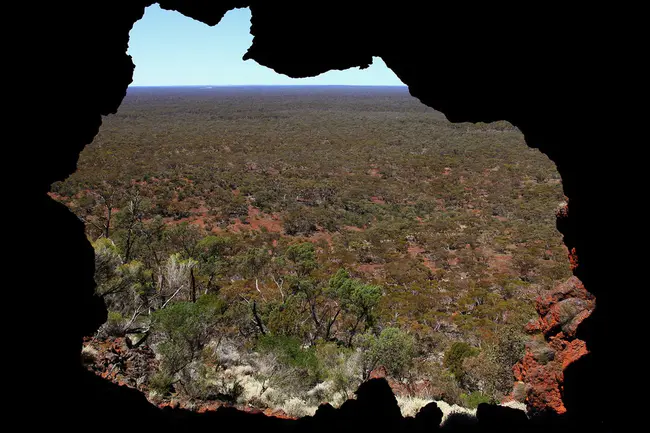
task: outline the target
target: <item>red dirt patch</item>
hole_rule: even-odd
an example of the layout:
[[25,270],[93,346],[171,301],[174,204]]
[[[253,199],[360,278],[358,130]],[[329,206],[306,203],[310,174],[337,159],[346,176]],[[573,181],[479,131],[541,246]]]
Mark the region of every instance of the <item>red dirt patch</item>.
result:
[[360,228],[361,227],[351,226],[343,226],[343,229],[347,231],[358,232],[362,232],[366,230],[366,228],[365,226]]
[[[433,261],[432,261],[427,257],[422,255],[426,250],[422,247],[418,245],[408,245],[407,250],[410,256],[415,258],[420,256],[422,259],[422,264],[426,267],[433,272],[436,272],[438,269]],[[450,260],[456,260],[454,264],[458,264],[458,258]]]
[[235,233],[239,233],[243,230],[247,230],[249,226],[246,224],[244,224],[240,218],[236,218],[233,223],[229,224],[227,227],[227,231],[229,231]]
[[232,224],[228,225],[227,230],[235,233],[239,233],[243,230],[260,230],[265,227],[268,232],[279,233],[283,232],[282,221],[279,215],[275,214],[270,215],[262,212],[257,208],[249,204],[248,209],[248,215],[245,222],[238,218]]
[[308,238],[312,243],[316,243],[321,240],[325,240],[331,248],[333,244],[332,241],[332,234],[324,230],[319,230],[314,233]]
[[490,257],[488,262],[490,268],[494,269],[500,273],[509,273],[511,270],[512,256],[505,254],[495,254]]
[[427,257],[423,257],[423,265],[429,269],[433,272],[436,272],[438,269],[435,264],[436,263],[432,261]]
[[[173,217],[166,217],[162,219],[163,223],[167,226],[173,226],[178,225],[184,223],[195,225],[204,229],[210,220],[204,216],[189,216],[191,217],[186,217],[178,219],[174,219]],[[145,222],[152,221],[150,220],[145,220]],[[211,230],[214,231],[214,229]]]
[[193,214],[197,214],[202,215],[204,216],[208,214],[209,210],[205,205],[200,205],[199,207],[190,209],[190,212]]
[[383,198],[376,196],[372,196],[370,200],[374,203],[377,204],[384,204],[386,203],[384,199],[383,201]]
[[368,174],[372,177],[375,177],[380,178],[384,176],[380,173],[380,172],[379,168],[370,168],[372,169],[368,170]]
[[257,208],[249,204],[248,209],[248,218],[251,229],[256,230],[261,230],[263,226],[270,232],[279,233],[283,231],[282,222],[280,216],[276,214],[269,215],[262,212]]
[[425,252],[425,249],[422,247],[418,245],[410,245],[407,249],[408,253],[413,257],[415,257],[424,252]]

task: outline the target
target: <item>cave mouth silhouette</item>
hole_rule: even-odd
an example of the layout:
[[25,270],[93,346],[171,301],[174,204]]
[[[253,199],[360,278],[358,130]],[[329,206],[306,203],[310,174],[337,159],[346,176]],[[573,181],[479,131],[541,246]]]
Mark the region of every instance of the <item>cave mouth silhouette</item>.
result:
[[[298,9],[281,2],[212,2],[169,0],[158,4],[214,26],[231,7],[252,7],[254,43],[246,56],[289,76],[308,76],[329,70],[365,65],[372,56],[380,56],[420,101],[444,113],[452,122],[508,120],[522,131],[529,146],[538,148],[557,164],[570,205],[567,217],[557,222],[569,251],[575,251],[578,261],[574,273],[598,299],[594,313],[580,327],[577,334],[588,343],[589,355],[570,365],[565,374],[564,398],[568,418],[575,428],[589,427],[612,432],[621,421],[621,414],[608,407],[609,396],[625,394],[633,385],[619,380],[616,368],[619,342],[610,324],[625,322],[629,300],[615,292],[621,281],[609,262],[609,253],[620,247],[620,232],[601,229],[612,225],[611,215],[602,211],[602,191],[625,190],[623,177],[601,175],[608,172],[620,149],[610,150],[614,134],[611,125],[603,124],[603,128],[583,128],[597,119],[604,100],[615,103],[608,93],[614,77],[621,78],[621,72],[603,66],[602,58],[611,56],[611,43],[602,44],[594,26],[599,20],[585,20],[583,10],[569,6],[560,12],[550,9],[530,11],[494,8],[456,9],[449,5],[402,7],[347,5],[343,15],[340,2]],[[132,76],[133,64],[125,53],[129,30],[151,1],[88,4],[83,10],[72,4],[49,4],[21,12],[34,19],[34,27],[44,35],[39,46],[31,46],[33,58],[59,66],[50,71],[57,85],[39,86],[37,100],[48,101],[48,115],[44,117],[42,107],[25,107],[24,116],[30,125],[38,120],[39,127],[30,129],[30,145],[18,149],[20,159],[32,162],[24,188],[26,217],[20,221],[27,234],[44,219],[53,227],[50,242],[40,247],[40,270],[30,283],[41,299],[32,316],[32,329],[49,329],[54,322],[58,332],[44,336],[37,348],[26,346],[25,366],[37,372],[42,352],[52,353],[47,369],[66,381],[61,396],[42,409],[23,409],[20,413],[27,421],[36,415],[63,423],[87,423],[119,413],[134,426],[170,427],[168,419],[128,391],[98,383],[80,370],[79,347],[83,336],[93,332],[107,318],[104,306],[93,295],[93,252],[83,234],[83,227],[65,208],[45,196],[50,184],[73,173],[79,152],[97,133],[103,115],[116,112]],[[27,399],[44,378],[41,374],[17,387]],[[186,425],[202,426],[207,417],[171,412]],[[599,78],[605,89],[601,92],[595,90],[586,76]],[[230,425],[242,425],[244,418],[229,412]],[[256,419],[257,426],[276,421]],[[495,47],[509,47],[508,52],[494,51]],[[430,48],[434,43],[437,49],[433,59]],[[606,21],[606,15],[592,12]],[[595,36],[586,42],[584,34]],[[475,48],[468,57],[467,48]]]
[[[137,66],[138,59],[137,56],[134,60]],[[100,132],[99,136],[101,136],[101,130],[100,128]],[[115,128],[116,126],[114,125],[111,127]],[[99,137],[97,136],[94,138],[96,139]],[[118,110],[118,115],[120,111],[121,110]],[[567,258],[567,262],[568,264],[568,260]],[[538,151],[536,150],[535,150],[536,152]],[[364,73],[366,72],[365,70]],[[551,211],[553,210],[548,210]],[[513,381],[514,383],[514,378]],[[170,121],[171,123],[171,120]]]

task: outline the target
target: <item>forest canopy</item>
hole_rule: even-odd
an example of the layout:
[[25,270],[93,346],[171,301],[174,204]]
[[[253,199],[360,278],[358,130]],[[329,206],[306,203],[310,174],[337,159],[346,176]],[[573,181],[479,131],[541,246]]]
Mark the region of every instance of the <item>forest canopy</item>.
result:
[[105,119],[99,135],[82,153],[76,174],[52,186],[51,195],[68,206],[86,225],[87,236],[95,248],[97,293],[104,298],[111,314],[94,339],[127,338],[131,346],[150,348],[160,361],[137,379],[155,400],[181,396],[189,401],[215,400],[266,407],[281,407],[300,415],[312,401],[342,401],[378,366],[403,382],[426,378],[442,390],[434,397],[471,406],[481,401],[497,401],[512,390],[511,366],[523,353],[523,326],[535,316],[534,298],[570,276],[566,250],[555,227],[555,212],[564,201],[559,175],[550,159],[525,145],[521,132],[508,123],[450,124],[440,113],[422,105],[402,89],[212,89],[131,89],[118,113]]

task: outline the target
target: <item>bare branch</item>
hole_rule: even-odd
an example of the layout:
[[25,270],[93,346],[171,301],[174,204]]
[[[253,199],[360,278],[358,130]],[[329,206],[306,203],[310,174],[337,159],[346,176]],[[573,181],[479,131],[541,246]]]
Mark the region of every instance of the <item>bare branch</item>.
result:
[[284,281],[281,277],[278,282],[274,275],[271,275],[271,278],[278,288],[280,292],[282,301],[284,304],[285,298],[285,294],[284,296],[283,287]]
[[161,309],[164,309],[169,302],[179,293],[184,286],[181,285],[167,301],[162,305]]
[[266,302],[265,296],[264,295],[261,291],[259,287],[258,279],[256,277],[255,281],[255,285],[256,289],[260,294],[263,300]]
[[144,304],[140,304],[137,308],[133,315],[129,321],[124,327],[125,333],[133,323],[137,317],[141,314],[141,309],[143,305]]

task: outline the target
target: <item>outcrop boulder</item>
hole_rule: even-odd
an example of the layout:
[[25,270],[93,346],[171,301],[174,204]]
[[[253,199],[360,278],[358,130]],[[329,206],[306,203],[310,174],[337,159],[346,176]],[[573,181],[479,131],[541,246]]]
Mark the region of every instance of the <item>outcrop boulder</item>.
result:
[[525,356],[512,368],[516,381],[513,390],[513,398],[525,401],[529,411],[534,413],[551,410],[559,414],[564,413],[566,409],[562,401],[564,376],[563,372],[566,367],[587,353],[586,342],[576,338],[576,331],[579,324],[591,314],[595,305],[594,297],[586,290],[578,278],[571,277],[537,299],[536,306],[539,318],[529,323],[526,328],[531,339],[526,343]]

